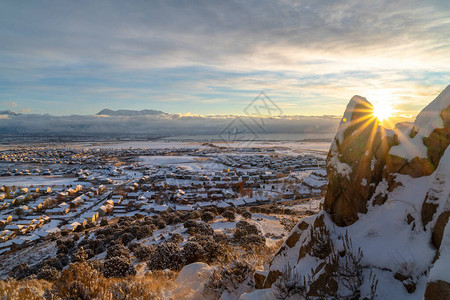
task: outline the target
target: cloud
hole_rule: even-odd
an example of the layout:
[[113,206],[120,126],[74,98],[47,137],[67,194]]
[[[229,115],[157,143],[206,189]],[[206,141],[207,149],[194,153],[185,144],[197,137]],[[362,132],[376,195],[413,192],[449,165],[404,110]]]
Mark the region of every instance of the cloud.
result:
[[14,108],[18,106],[19,105],[15,102],[10,102],[4,101],[0,103],[4,106],[6,106],[12,108]]
[[[130,136],[137,135],[152,137],[190,135],[216,135],[218,139],[220,135],[238,116],[219,116],[181,115],[177,114],[167,115],[122,117],[86,116],[75,115],[62,117],[47,115],[28,114],[13,116],[8,119],[0,119],[0,130],[3,134],[10,135],[43,136],[57,136],[61,135],[68,136],[107,136],[126,135]],[[265,133],[274,134],[290,133],[295,134],[328,134],[330,138],[334,135],[340,118],[330,116],[320,116],[316,117],[302,116],[283,116],[275,118],[267,118],[263,120],[241,117],[247,128],[257,134]]]
[[[34,1],[24,6],[14,1],[4,1],[0,13],[0,70],[0,95],[14,95],[35,111],[51,110],[55,113],[65,112],[69,103],[79,113],[89,105],[94,105],[97,110],[102,103],[113,103],[117,109],[132,102],[140,108],[170,109],[174,112],[212,113],[217,109],[221,112],[238,113],[234,105],[264,90],[292,108],[291,114],[317,114],[320,108],[327,114],[342,108],[354,93],[378,97],[382,95],[400,104],[413,101],[413,115],[425,103],[421,93],[425,90],[427,98],[450,82],[450,45],[449,40],[450,9],[446,1],[426,1],[410,0],[388,1],[329,0],[315,1],[200,1],[181,3],[177,1],[135,1],[127,2],[115,0],[105,3],[101,1],[79,1],[69,4],[56,1]],[[149,103],[160,107],[148,107]]]

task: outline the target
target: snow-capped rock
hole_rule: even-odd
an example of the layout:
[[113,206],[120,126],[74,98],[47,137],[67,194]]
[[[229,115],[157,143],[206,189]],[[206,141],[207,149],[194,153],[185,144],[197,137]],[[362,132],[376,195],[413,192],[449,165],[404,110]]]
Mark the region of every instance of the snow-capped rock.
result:
[[329,183],[323,211],[316,215],[301,220],[272,259],[269,269],[257,274],[267,274],[264,280],[259,279],[259,288],[269,289],[276,296],[283,292],[282,298],[289,296],[286,291],[295,290],[298,295],[337,298],[346,297],[392,299],[450,299],[450,281],[448,269],[450,258],[450,226],[448,221],[450,213],[450,96],[450,85],[420,113],[413,126],[403,126],[390,131],[382,127],[372,115],[372,106],[366,99],[356,96],[350,101],[328,155],[327,166]]

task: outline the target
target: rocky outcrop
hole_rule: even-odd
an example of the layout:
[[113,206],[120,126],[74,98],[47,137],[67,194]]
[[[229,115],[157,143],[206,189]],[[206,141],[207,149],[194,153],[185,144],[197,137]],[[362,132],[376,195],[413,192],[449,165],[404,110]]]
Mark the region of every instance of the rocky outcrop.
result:
[[[333,222],[340,226],[350,225],[358,219],[358,213],[367,213],[367,203],[374,193],[378,183],[382,181],[384,168],[386,164],[386,158],[390,148],[396,141],[391,131],[385,129],[379,126],[379,121],[373,116],[373,106],[364,98],[355,95],[348,105],[343,117],[336,136],[331,146],[327,159],[327,172],[329,182],[323,208],[330,214]],[[384,202],[383,198],[377,201]]]
[[[284,271],[287,267],[303,278],[306,287],[299,287],[309,296],[328,297],[357,297],[404,298],[414,295],[428,299],[448,298],[450,277],[447,264],[450,259],[450,154],[450,85],[416,117],[414,124],[403,124],[392,130],[382,127],[372,113],[372,105],[364,98],[354,95],[347,107],[327,158],[328,185],[322,211],[317,215],[305,218],[295,227],[272,260],[260,287],[276,289],[272,285],[289,274]],[[388,286],[376,289],[377,282]]]

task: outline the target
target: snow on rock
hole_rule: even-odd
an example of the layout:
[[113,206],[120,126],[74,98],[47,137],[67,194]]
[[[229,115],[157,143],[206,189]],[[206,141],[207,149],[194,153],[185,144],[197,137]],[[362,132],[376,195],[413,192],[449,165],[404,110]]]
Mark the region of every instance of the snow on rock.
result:
[[[373,297],[377,299],[450,299],[450,226],[448,221],[450,216],[450,190],[449,103],[450,87],[421,112],[412,129],[411,139],[420,134],[422,143],[426,148],[426,156],[416,156],[410,161],[404,157],[395,157],[390,150],[399,143],[403,147],[397,131],[393,134],[380,127],[377,121],[370,118],[370,105],[364,98],[354,97],[348,106],[337,135],[331,146],[327,161],[329,184],[322,211],[314,216],[303,218],[291,232],[266,269],[258,274],[260,291],[243,295],[240,299],[254,299],[277,293],[281,282],[294,273],[307,286],[302,289],[308,297],[351,298]],[[378,281],[378,288],[373,290],[374,278]],[[353,285],[349,285],[349,278],[353,278]],[[355,278],[353,270],[359,270]],[[286,272],[287,267],[292,273]]]
[[201,294],[204,285],[209,279],[215,268],[209,266],[209,265],[201,262],[197,262],[184,266],[181,270],[175,281],[177,287],[174,292],[174,299],[205,299]]
[[249,293],[245,293],[241,295],[239,299],[242,300],[270,300],[275,299],[275,297],[271,289],[260,289],[262,290],[257,290],[253,292]]
[[398,144],[392,147],[389,152],[390,156],[390,172],[395,171],[416,177],[430,174],[434,171],[438,164],[444,151],[450,143],[450,133],[449,129],[450,119],[450,86],[448,86],[439,96],[420,112],[415,121],[414,126],[396,130],[396,136],[398,140]]

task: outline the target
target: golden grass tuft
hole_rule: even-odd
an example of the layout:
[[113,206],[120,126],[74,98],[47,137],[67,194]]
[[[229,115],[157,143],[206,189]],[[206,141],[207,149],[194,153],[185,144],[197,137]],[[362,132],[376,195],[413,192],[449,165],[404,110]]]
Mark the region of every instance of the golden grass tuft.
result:
[[44,280],[29,279],[19,280],[9,279],[0,281],[0,298],[6,300],[21,300],[28,299],[32,300],[37,299],[43,299],[43,295],[46,289],[52,290],[53,284]]

